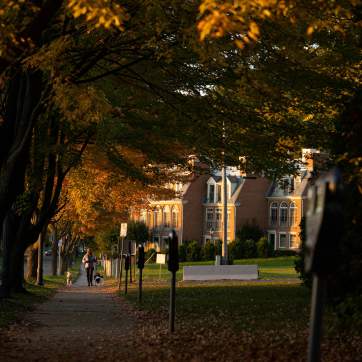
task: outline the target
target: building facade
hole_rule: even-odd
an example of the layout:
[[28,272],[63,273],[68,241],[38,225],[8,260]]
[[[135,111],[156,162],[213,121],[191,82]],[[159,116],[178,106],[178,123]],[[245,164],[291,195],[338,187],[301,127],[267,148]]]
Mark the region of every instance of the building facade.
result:
[[[303,159],[304,165],[297,176],[287,176],[276,182],[260,176],[246,175],[236,168],[227,167],[227,242],[235,240],[237,232],[243,225],[253,223],[257,225],[267,234],[269,242],[273,245],[275,250],[295,250],[300,248],[300,223],[306,209],[308,187],[314,181],[314,156],[320,152],[308,149],[303,151]],[[223,231],[224,227],[223,218],[223,193],[221,171],[214,171],[208,174],[192,175],[185,184],[178,183],[173,186],[178,196],[172,200],[150,201],[148,209],[136,210],[131,214],[133,219],[145,222],[150,231],[151,241],[155,248],[162,249],[172,229],[176,231],[180,242],[196,240],[202,243],[209,241],[223,240]]]

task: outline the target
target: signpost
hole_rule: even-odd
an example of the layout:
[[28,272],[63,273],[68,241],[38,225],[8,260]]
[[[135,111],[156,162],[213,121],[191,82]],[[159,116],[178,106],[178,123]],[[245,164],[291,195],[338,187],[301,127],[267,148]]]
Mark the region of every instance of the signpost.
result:
[[[124,239],[127,235],[127,223],[121,223],[120,234],[118,240],[118,266],[119,264],[118,271],[119,269],[118,278],[119,276],[118,283],[118,288],[120,291],[122,281],[123,261],[124,240]],[[120,248],[120,245],[120,239],[122,239],[122,244]]]
[[306,230],[307,236],[306,247],[305,270],[313,273],[313,281],[309,338],[308,349],[308,362],[316,362],[320,361],[320,343],[322,332],[322,323],[323,307],[326,290],[326,278],[333,270],[338,261],[338,244],[343,233],[342,184],[340,173],[336,168],[326,175],[319,178],[313,186],[309,189],[308,200],[308,208],[306,222]]
[[160,264],[159,277],[160,281],[161,279],[162,267],[163,264],[166,264],[166,254],[163,254],[157,253],[156,258],[156,264]]
[[61,249],[63,242],[62,237],[58,242],[58,275],[62,274],[61,273]]
[[178,246],[178,239],[175,231],[173,229],[169,237],[169,250],[168,269],[172,274],[171,282],[170,297],[169,325],[169,330],[171,333],[174,332],[175,316],[175,308],[176,286],[176,273],[179,269]]

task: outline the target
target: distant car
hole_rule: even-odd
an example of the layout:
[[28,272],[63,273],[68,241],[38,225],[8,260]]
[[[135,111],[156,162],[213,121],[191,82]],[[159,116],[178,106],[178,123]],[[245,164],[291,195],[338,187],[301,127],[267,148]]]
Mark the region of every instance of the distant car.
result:
[[51,256],[52,254],[51,250],[47,250],[46,252],[45,250],[45,256]]

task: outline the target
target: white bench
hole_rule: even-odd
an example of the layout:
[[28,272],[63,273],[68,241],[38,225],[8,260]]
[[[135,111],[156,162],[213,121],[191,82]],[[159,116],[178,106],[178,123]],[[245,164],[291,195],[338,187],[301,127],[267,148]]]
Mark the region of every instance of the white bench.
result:
[[196,281],[219,280],[254,280],[258,279],[258,265],[208,265],[206,266],[184,266],[183,271],[183,281]]

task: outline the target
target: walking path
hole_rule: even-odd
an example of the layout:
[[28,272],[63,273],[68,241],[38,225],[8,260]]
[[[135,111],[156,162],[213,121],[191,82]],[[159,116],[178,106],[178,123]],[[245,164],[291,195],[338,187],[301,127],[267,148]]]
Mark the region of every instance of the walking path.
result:
[[131,315],[125,310],[125,306],[121,304],[116,296],[114,287],[106,286],[94,287],[88,287],[84,270],[75,284],[70,288],[65,288],[60,291],[50,300],[38,306],[36,310],[30,313],[20,325],[16,325],[7,332],[4,338],[1,337],[0,346],[0,361],[93,361],[97,360],[108,361],[113,361],[129,357],[131,352],[126,346],[128,338],[133,330],[134,325]]

